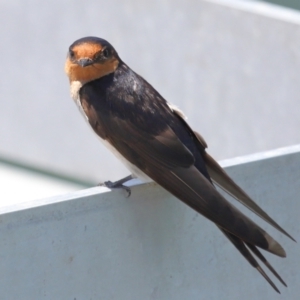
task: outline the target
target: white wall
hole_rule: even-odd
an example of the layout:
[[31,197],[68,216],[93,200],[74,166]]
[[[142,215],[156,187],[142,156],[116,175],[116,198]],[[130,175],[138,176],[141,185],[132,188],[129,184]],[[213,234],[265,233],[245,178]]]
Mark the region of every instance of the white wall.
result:
[[[256,299],[273,300],[280,299],[297,300],[300,292],[299,277],[300,262],[299,253],[299,246],[263,222],[259,222],[270,234],[282,244],[288,255],[284,260],[265,252],[266,257],[288,284],[288,288],[283,287],[278,281],[271,276],[283,294],[278,295],[259,274],[255,269],[251,267],[214,225],[154,184],[133,186],[131,198],[126,198],[126,193],[119,190],[111,192],[99,187],[85,190],[68,195],[0,208],[0,234],[1,238],[0,257],[0,283],[1,299],[18,300],[22,299],[93,300],[146,300],[150,299],[163,300],[208,300]],[[224,162],[227,171],[272,217],[298,241],[300,240],[299,221],[300,200],[300,146],[292,148]],[[252,219],[257,220],[249,211],[244,210]]]
[[96,182],[106,179],[115,179],[128,173],[102,146],[82,118],[69,95],[68,82],[63,70],[64,62],[68,47],[75,39],[88,35],[94,35],[106,38],[114,45],[125,62],[152,83],[165,98],[181,107],[189,118],[190,124],[206,138],[210,151],[217,159],[222,159],[293,144],[300,142],[299,130],[300,126],[299,110],[300,96],[300,13],[275,8],[267,4],[245,1],[170,1],[102,1],[29,1],[7,0],[0,3],[0,36],[1,40],[0,55],[0,97],[1,101],[0,120],[0,157],[7,157],[23,161],[58,172]]

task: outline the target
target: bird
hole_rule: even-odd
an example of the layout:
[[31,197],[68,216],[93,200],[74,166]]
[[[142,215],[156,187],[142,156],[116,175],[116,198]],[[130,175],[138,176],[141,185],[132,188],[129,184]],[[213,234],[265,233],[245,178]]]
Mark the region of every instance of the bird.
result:
[[264,264],[283,285],[288,286],[262,254],[259,248],[281,257],[285,257],[286,253],[282,246],[264,230],[231,204],[215,187],[218,186],[289,238],[296,241],[247,195],[248,194],[233,181],[219,164],[207,153],[207,145],[203,137],[189,126],[185,116],[181,110],[163,98],[155,88],[139,75],[132,70],[121,58],[113,46],[106,40],[98,37],[88,36],[79,39],[72,43],[68,51],[65,66],[65,71],[69,79],[71,96],[94,131],[106,147],[114,153],[124,164],[132,174],[115,182],[107,181],[106,185],[111,188],[124,187],[124,183],[133,178],[138,178],[144,182],[154,181],[197,212],[213,222],[252,266],[263,276],[276,292],[280,293],[278,288],[259,264],[257,258]]

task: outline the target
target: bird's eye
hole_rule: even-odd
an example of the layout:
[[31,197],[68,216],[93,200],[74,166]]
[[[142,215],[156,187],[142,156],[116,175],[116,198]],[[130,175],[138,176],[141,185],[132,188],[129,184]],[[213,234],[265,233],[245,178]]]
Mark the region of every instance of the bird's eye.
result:
[[69,50],[69,55],[70,59],[74,59],[75,58],[75,54],[73,50]]
[[109,55],[109,51],[106,47],[102,52],[102,54],[104,58],[108,58]]

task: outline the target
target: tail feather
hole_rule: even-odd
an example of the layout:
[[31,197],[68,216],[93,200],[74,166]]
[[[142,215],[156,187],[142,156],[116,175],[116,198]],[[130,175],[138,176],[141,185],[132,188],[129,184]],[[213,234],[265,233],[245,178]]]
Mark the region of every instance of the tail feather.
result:
[[204,157],[208,172],[211,177],[212,181],[216,184],[222,189],[255,213],[267,222],[294,241],[296,240],[290,235],[280,226],[264,211],[235,183],[226,173],[222,168],[209,154],[205,152]]
[[203,175],[193,166],[189,168],[178,168],[172,171],[167,171],[162,168],[158,174],[157,169],[153,170],[149,169],[149,173],[155,181],[189,206],[218,225],[239,238],[281,257],[285,257],[287,255],[281,245],[266,232],[227,201]]
[[270,264],[257,248],[253,245],[249,243],[246,243],[247,247],[263,262],[266,266],[283,285],[287,287],[287,285],[281,277],[276,271]]
[[[266,280],[273,288],[276,292],[280,294],[279,290],[273,282],[260,266],[253,256],[247,248],[242,240],[230,233],[223,229],[219,227],[220,229],[224,234],[233,244],[237,249],[252,266],[258,270],[258,271]],[[276,277],[286,286],[286,285],[279,275],[276,272],[273,268],[269,265],[268,267]],[[253,247],[257,250],[253,245],[246,243],[248,247],[248,244],[252,246],[250,247],[253,248]],[[257,254],[256,250],[254,254]],[[258,250],[260,256],[264,257],[260,254]],[[270,269],[269,266],[271,267]]]

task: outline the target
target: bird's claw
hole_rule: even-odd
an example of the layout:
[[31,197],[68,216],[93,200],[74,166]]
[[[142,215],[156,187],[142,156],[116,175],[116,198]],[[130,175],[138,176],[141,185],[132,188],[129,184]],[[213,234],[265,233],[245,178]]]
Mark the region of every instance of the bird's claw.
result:
[[105,186],[111,189],[120,188],[124,190],[128,193],[127,196],[127,198],[130,197],[131,193],[131,189],[128,187],[117,181],[117,182],[106,181],[103,183],[98,184],[101,186]]

